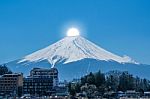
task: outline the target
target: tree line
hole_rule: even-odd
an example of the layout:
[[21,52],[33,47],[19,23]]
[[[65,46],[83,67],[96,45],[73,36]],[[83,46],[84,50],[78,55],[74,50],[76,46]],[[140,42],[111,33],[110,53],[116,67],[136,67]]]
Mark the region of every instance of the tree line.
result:
[[0,65],[0,75],[9,74],[13,73],[12,72],[12,71],[8,69],[6,65],[4,64],[5,65]]
[[86,94],[90,96],[95,95],[102,95],[107,92],[116,92],[120,91],[125,92],[128,90],[134,90],[138,92],[143,91],[150,91],[150,81],[146,79],[142,79],[138,77],[135,77],[131,74],[126,71],[122,72],[118,71],[111,71],[105,74],[100,71],[93,73],[92,72],[87,75],[83,77],[77,82],[71,82],[68,84],[68,88],[71,95],[75,95],[77,93],[81,93],[85,92]]

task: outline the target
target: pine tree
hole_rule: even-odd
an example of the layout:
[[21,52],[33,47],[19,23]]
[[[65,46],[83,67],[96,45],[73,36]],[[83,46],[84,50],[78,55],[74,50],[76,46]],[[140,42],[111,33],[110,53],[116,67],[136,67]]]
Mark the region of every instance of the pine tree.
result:
[[100,72],[95,73],[95,85],[98,87],[105,83],[105,75],[103,74],[99,71]]
[[0,75],[7,74],[11,74],[12,72],[8,69],[6,65],[0,65]]
[[95,84],[95,78],[93,73],[91,72],[87,77],[87,83],[90,84]]

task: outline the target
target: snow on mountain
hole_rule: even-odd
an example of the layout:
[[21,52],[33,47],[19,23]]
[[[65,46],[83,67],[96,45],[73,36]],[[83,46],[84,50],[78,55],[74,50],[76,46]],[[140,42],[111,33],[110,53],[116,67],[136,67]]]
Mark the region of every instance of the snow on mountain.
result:
[[65,64],[76,61],[81,60],[87,58],[99,60],[110,61],[115,61],[119,63],[130,63],[137,64],[136,62],[129,57],[127,56],[122,56],[124,57],[119,56],[107,51],[91,42],[84,38],[80,36],[76,36],[72,37],[66,37],[63,39],[45,48],[27,56],[26,56],[21,60],[17,63],[21,63],[26,61],[31,62],[39,62],[45,60],[46,60],[54,67],[57,62],[65,62],[62,64]]
[[138,77],[150,79],[149,71],[150,69],[150,65],[142,64],[140,64],[136,62],[129,57],[128,56],[124,56],[122,57],[114,54],[98,46],[84,38],[80,36],[75,36],[73,37],[66,37],[59,41],[45,48],[26,56],[23,58],[6,63],[7,67],[14,72],[21,72],[25,75],[23,76],[26,77],[29,75],[31,69],[36,68],[49,68],[54,67],[58,69],[59,73],[59,77],[60,81],[64,81],[65,80],[70,81],[74,78],[80,78],[85,75],[91,72],[96,72],[100,70],[103,72],[106,72],[114,70],[125,71],[127,71],[135,76],[140,76]]

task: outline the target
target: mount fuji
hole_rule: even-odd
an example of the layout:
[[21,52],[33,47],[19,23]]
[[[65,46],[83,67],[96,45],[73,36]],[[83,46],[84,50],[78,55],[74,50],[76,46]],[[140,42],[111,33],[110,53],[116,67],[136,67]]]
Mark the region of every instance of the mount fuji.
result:
[[122,57],[114,54],[98,46],[86,39],[80,36],[73,36],[71,37],[66,37],[59,41],[45,48],[35,52],[20,59],[10,62],[6,63],[7,66],[14,72],[20,72],[24,73],[25,76],[29,75],[29,73],[31,69],[36,67],[41,68],[57,68],[59,72],[59,79],[62,80],[71,80],[74,78],[79,78],[85,75],[90,72],[95,72],[100,70],[104,72],[106,72],[112,70],[128,71],[136,76],[140,76],[141,77],[150,79],[149,73],[150,69],[150,66],[148,65],[141,64],[135,61],[129,57],[128,56],[124,56]]

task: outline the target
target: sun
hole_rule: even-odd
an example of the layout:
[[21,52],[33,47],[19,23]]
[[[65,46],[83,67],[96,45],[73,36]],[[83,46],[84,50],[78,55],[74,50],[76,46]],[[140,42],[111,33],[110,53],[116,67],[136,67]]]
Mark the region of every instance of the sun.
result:
[[80,34],[79,30],[76,28],[70,28],[69,30],[68,28],[67,35],[68,36],[79,36]]

